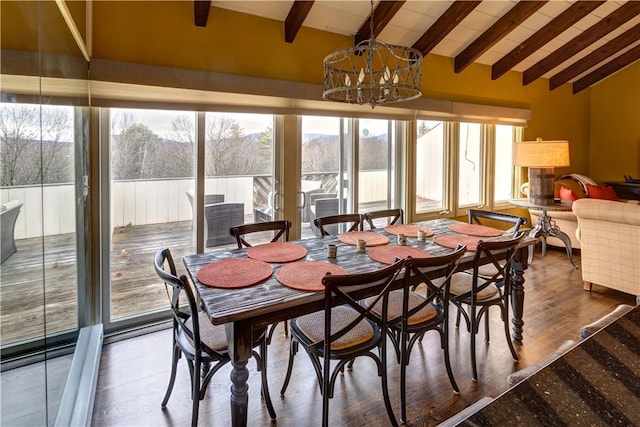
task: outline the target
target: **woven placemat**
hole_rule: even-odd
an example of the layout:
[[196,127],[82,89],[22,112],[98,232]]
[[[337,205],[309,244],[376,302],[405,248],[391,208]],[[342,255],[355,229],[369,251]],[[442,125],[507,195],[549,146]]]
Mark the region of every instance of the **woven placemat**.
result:
[[471,236],[486,237],[496,237],[502,235],[504,231],[494,228],[477,224],[459,223],[449,225],[449,229],[454,232],[463,234]]
[[390,246],[382,246],[373,248],[368,251],[369,257],[375,261],[385,264],[393,264],[396,259],[406,259],[409,255],[413,258],[427,258],[432,255],[426,251],[417,248],[404,246],[388,245]]
[[448,235],[437,236],[434,238],[434,242],[442,246],[449,248],[455,249],[459,243],[461,245],[466,245],[466,251],[476,251],[478,242],[482,239],[476,236],[470,236],[462,234],[450,234]]
[[270,242],[272,243],[263,244],[248,248],[247,255],[250,258],[271,263],[285,263],[295,261],[305,257],[307,254],[307,249],[298,244],[286,242]]
[[197,276],[198,281],[204,285],[217,288],[234,289],[248,287],[259,283],[270,277],[272,273],[272,267],[265,262],[248,258],[230,258],[214,262],[203,267],[198,271]]
[[418,231],[419,230],[425,231],[425,237],[430,237],[434,235],[434,231],[426,227],[421,226],[413,224],[395,224],[384,227],[384,230],[389,233],[397,235],[399,234],[403,234],[408,237],[417,237]]
[[352,232],[343,233],[338,236],[338,239],[345,244],[356,246],[359,239],[362,239],[366,241],[366,246],[369,247],[376,246],[385,245],[389,243],[389,239],[385,236],[372,231],[354,231]]
[[322,278],[328,273],[341,275],[349,273],[344,268],[327,262],[319,261],[300,261],[288,264],[278,269],[276,273],[277,280],[283,285],[293,289],[305,291],[324,291],[325,287],[322,283]]

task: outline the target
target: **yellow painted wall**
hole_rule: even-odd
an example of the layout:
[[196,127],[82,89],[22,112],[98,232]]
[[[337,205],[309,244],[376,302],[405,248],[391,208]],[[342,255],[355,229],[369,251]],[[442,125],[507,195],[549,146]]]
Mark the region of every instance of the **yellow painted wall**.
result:
[[591,139],[589,172],[591,177],[598,182],[623,180],[623,175],[630,175],[636,178],[640,178],[640,62],[637,62],[596,85],[591,90],[591,106],[592,116],[590,132]]
[[[207,28],[196,27],[193,22],[193,6],[192,2],[146,1],[138,2],[100,1],[94,3],[94,57],[120,61],[174,67],[322,84],[322,58],[334,50],[350,46],[353,42],[353,38],[302,27],[293,43],[284,43],[284,23],[213,7],[210,11]],[[435,55],[428,55],[423,64],[423,92],[425,97],[532,109],[532,118],[525,132],[525,139],[568,139],[571,144],[571,167],[557,170],[557,174],[571,172],[588,174],[589,114],[589,90],[573,96],[568,85],[549,92],[547,80],[539,80],[527,86],[521,85],[521,73],[511,72],[493,82],[490,77],[490,66],[472,65],[459,74],[453,72],[452,59]]]

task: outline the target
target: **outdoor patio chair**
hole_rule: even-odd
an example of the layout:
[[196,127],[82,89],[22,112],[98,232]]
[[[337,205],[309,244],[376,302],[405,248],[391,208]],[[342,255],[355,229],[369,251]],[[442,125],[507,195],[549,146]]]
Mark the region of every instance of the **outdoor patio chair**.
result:
[[214,204],[205,205],[205,226],[206,246],[208,247],[236,243],[236,239],[228,233],[230,228],[244,223],[244,203],[218,203]]

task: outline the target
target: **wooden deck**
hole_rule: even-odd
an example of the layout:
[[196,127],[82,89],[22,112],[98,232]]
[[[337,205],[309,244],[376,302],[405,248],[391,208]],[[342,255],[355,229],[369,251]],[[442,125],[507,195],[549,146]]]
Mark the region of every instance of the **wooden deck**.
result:
[[[0,266],[0,346],[77,328],[77,297],[75,233],[41,238],[17,239],[18,251]],[[179,271],[184,271],[182,256],[196,252],[190,221],[121,227],[113,231],[110,255],[111,265],[112,308],[111,319],[115,320],[146,312],[151,312],[168,307],[166,293],[153,268],[153,258],[158,248],[170,247]],[[306,224],[302,228],[304,238],[312,233]],[[234,248],[235,244],[227,247]]]

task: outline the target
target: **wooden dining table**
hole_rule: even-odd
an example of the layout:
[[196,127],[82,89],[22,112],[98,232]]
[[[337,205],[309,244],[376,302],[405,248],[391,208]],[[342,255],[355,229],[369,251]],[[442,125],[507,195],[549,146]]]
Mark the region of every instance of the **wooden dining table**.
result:
[[[208,286],[198,281],[198,273],[200,269],[218,261],[229,259],[247,258],[247,248],[230,250],[224,249],[184,256],[183,262],[194,284],[204,310],[213,324],[225,325],[232,367],[230,376],[231,382],[231,420],[234,427],[247,425],[248,392],[247,380],[249,376],[247,364],[252,354],[252,344],[256,335],[263,333],[267,325],[324,309],[324,292],[305,292],[282,285],[276,278],[276,271],[285,264],[272,263],[273,273],[265,280],[255,285],[238,289],[227,289]],[[384,265],[368,257],[368,251],[358,253],[357,246],[342,243],[337,236],[321,236],[313,238],[291,241],[307,249],[307,255],[300,261],[323,261],[342,267],[349,273],[361,273],[380,269]],[[535,244],[536,239],[525,237],[512,263],[513,273],[511,304],[513,313],[512,324],[512,338],[518,342],[522,341],[524,290],[524,271],[527,267],[528,246]],[[449,229],[449,225],[461,223],[448,219],[437,219],[414,224],[433,231],[434,235],[421,242],[411,237],[407,238],[406,246],[421,249],[433,256],[447,253],[453,250],[435,243],[435,237],[455,233]],[[472,268],[475,252],[467,251],[461,260],[460,269]],[[397,245],[397,236],[381,229],[372,230],[387,237],[390,245]],[[355,297],[361,298],[375,293],[376,288],[358,289]],[[336,244],[338,249],[336,258],[329,258],[327,248],[329,244]],[[442,275],[442,270],[428,273],[435,277]],[[403,285],[398,281],[398,287]]]

